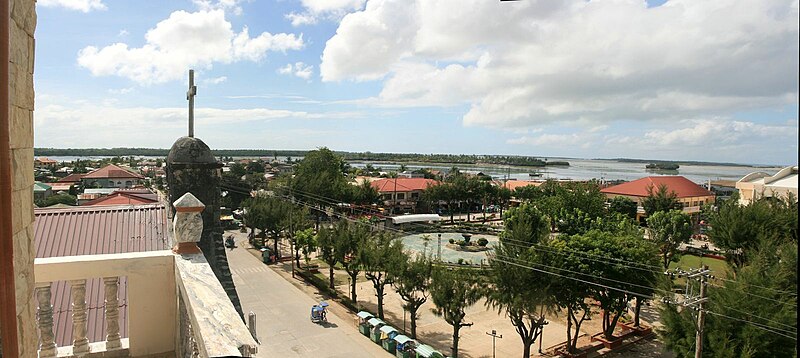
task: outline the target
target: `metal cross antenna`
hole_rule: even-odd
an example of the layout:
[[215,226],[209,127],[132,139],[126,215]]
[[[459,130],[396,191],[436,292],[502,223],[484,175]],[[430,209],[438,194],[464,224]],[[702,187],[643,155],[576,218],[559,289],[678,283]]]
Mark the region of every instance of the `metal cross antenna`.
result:
[[188,111],[189,115],[189,128],[188,137],[194,137],[194,98],[197,93],[197,88],[194,84],[194,70],[190,68],[189,73],[189,87],[186,93],[186,97],[189,102],[189,107]]

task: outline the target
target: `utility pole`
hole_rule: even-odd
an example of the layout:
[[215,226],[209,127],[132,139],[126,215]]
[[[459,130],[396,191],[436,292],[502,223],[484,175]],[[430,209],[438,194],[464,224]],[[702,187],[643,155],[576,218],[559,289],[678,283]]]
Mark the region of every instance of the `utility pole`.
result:
[[438,233],[438,241],[437,254],[437,258],[440,263],[441,261],[441,247],[442,241],[441,243],[442,238],[442,234],[440,233]]
[[[694,310],[698,312],[697,317],[696,339],[695,346],[695,358],[702,358],[704,326],[705,316],[704,303],[708,300],[707,295],[707,289],[708,279],[714,278],[707,265],[703,265],[701,268],[688,271],[683,270],[679,268],[665,273],[671,277],[686,277],[686,289],[683,301],[674,301],[667,298],[663,299],[664,302],[670,304],[678,304]],[[699,291],[696,295],[692,293],[691,281],[695,281],[699,283]]]
[[503,338],[502,335],[497,335],[496,329],[495,331],[494,329],[490,332],[486,332],[487,335],[492,336],[492,357],[494,358],[496,357],[495,346],[495,341],[497,338],[501,339]]

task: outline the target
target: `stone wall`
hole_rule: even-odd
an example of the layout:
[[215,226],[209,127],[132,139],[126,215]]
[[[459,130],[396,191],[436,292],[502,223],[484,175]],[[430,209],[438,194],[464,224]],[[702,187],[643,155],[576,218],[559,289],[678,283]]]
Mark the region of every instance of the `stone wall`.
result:
[[12,161],[12,220],[14,248],[14,265],[18,327],[19,351],[21,357],[36,357],[38,342],[35,320],[33,261],[35,254],[33,230],[32,224],[34,220],[33,211],[33,124],[34,92],[33,81],[35,44],[34,33],[36,23],[35,0],[11,0],[9,5],[11,17],[9,25],[10,38],[9,88],[10,142]]

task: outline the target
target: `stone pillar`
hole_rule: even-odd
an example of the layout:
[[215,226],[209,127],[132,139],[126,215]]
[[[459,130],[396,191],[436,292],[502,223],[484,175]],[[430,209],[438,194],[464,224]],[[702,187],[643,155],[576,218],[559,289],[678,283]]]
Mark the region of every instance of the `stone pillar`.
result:
[[33,83],[35,42],[34,35],[37,19],[34,0],[9,0],[10,20],[3,19],[3,26],[9,26],[9,83],[1,85],[8,87],[2,91],[8,91],[9,99],[9,108],[1,109],[9,111],[10,121],[10,136],[12,188],[11,198],[12,202],[13,260],[15,283],[18,347],[20,357],[33,357],[37,356],[38,340],[35,313],[37,304],[34,298],[35,283],[33,266],[35,254],[33,223],[33,162],[34,158],[33,139],[34,87]]
[[[244,319],[240,302],[231,275],[227,260],[223,239],[223,230],[220,223],[221,169],[222,164],[218,162],[207,145],[200,139],[193,137],[181,137],[173,145],[168,155],[166,163],[167,184],[169,196],[169,202],[174,203],[189,191],[206,206],[202,212],[203,225],[202,234],[198,245],[240,316]],[[170,203],[170,214],[175,214],[175,207]]]

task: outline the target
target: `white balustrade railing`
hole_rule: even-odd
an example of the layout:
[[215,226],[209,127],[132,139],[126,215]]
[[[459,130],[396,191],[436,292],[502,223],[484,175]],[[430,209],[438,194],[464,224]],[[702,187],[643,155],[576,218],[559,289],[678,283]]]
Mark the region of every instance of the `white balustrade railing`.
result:
[[[131,253],[41,258],[35,259],[34,270],[36,284],[37,316],[40,340],[38,357],[111,357],[170,356],[178,354],[182,356],[250,356],[256,352],[257,344],[234,308],[203,255],[196,246],[203,225],[199,213],[204,206],[188,193],[174,204],[177,208],[175,237],[177,244],[173,251],[167,250]],[[71,347],[56,347],[51,288],[56,281],[67,281],[71,287],[72,327],[73,339]],[[101,278],[104,297],[105,342],[89,342],[87,335],[87,279]],[[120,276],[127,279],[127,338],[120,337],[119,288]],[[187,352],[185,347],[191,347],[192,352]],[[182,336],[189,331],[189,337]]]

